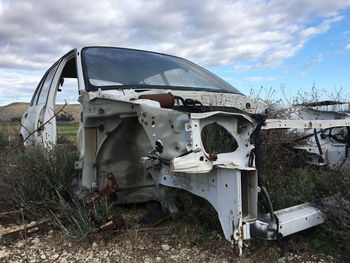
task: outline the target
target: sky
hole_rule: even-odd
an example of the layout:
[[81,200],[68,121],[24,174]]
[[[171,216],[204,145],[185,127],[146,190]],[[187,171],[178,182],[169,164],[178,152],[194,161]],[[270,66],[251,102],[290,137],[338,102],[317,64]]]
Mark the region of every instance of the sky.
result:
[[[338,98],[344,101],[350,101],[350,0],[271,0],[267,1],[201,0],[100,0],[50,0],[40,1],[0,0],[0,105],[16,102],[29,102],[38,83],[47,69],[64,54],[76,47],[90,45],[115,46],[150,50],[174,55],[186,58],[208,69],[234,86],[244,94],[273,100],[282,99],[292,100],[299,97],[318,96],[322,99],[331,99]],[[71,103],[76,103],[76,90],[72,89],[67,96]]]

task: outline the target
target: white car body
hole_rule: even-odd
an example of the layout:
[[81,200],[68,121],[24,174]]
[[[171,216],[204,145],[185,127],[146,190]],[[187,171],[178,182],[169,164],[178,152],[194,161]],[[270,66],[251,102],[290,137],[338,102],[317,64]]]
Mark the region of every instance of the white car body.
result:
[[[300,120],[298,122],[278,120],[259,120],[256,114],[264,114],[267,106],[264,102],[251,99],[237,92],[224,92],[220,90],[206,90],[187,88],[176,89],[169,86],[155,89],[150,86],[135,88],[98,88],[91,90],[85,85],[94,83],[100,85],[117,84],[109,79],[101,80],[90,78],[87,83],[87,71],[82,56],[86,47],[70,51],[50,68],[37,88],[31,103],[23,117],[21,134],[24,139],[32,134],[25,144],[30,145],[37,141],[47,146],[57,143],[57,128],[54,116],[55,98],[62,78],[72,77],[77,79],[81,112],[77,142],[80,159],[76,163],[76,168],[82,171],[81,183],[82,189],[102,191],[107,185],[111,173],[120,187],[125,187],[125,191],[118,193],[118,202],[123,203],[142,202],[150,200],[160,201],[162,205],[170,210],[174,209],[168,201],[164,190],[165,186],[181,188],[208,200],[217,211],[225,236],[237,249],[240,255],[243,240],[258,237],[275,240],[279,234],[285,236],[321,223],[325,221],[319,209],[310,204],[306,204],[276,212],[279,222],[274,221],[267,216],[258,216],[258,193],[264,190],[258,179],[259,175],[251,153],[256,146],[251,140],[252,133],[258,129],[295,128],[302,129],[312,127],[337,127],[350,126],[348,119],[335,122],[330,121]],[[227,134],[235,139],[237,146],[230,152],[207,152],[202,135],[203,128],[211,124],[217,124],[225,129]],[[179,100],[174,99],[174,106],[162,107],[163,99],[173,100],[171,96],[199,102],[201,105],[186,108]],[[40,91],[45,81],[50,85],[45,99]]]

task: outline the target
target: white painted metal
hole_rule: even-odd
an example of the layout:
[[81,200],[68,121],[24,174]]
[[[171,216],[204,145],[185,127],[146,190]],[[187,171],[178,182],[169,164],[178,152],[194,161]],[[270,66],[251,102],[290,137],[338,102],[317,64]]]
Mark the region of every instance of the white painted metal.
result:
[[170,170],[163,168],[160,173],[154,173],[154,178],[157,184],[184,189],[196,195],[204,198],[209,201],[216,210],[226,239],[241,248],[243,243],[242,214],[243,214],[242,207],[241,178],[241,171],[237,169],[218,168],[208,173],[203,174],[185,173],[179,173],[173,174]]
[[324,223],[325,219],[323,213],[316,206],[309,203],[305,203],[300,205],[299,205],[280,210],[275,212],[275,213],[279,220],[279,227],[278,232],[285,236],[301,231],[320,224]]
[[265,125],[261,128],[264,129],[282,129],[280,128],[287,129],[308,129],[321,128],[323,129],[335,127],[339,127],[350,126],[350,120],[292,120],[272,119],[268,119],[265,121]]

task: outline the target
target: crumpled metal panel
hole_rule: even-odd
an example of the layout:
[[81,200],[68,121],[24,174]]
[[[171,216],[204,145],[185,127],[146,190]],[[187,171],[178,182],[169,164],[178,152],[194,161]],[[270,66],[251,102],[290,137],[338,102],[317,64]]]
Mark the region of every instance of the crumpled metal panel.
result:
[[[208,113],[197,113],[191,114],[191,120],[186,125],[186,129],[191,132],[191,140],[187,144],[191,153],[181,157],[175,158],[172,163],[172,167],[175,172],[201,173],[205,173],[211,170],[214,166],[218,166],[243,170],[251,170],[256,168],[248,166],[249,155],[253,147],[250,141],[250,137],[253,131],[253,126],[252,119],[245,115],[236,113],[218,112],[210,112]],[[215,153],[217,157],[216,160],[211,160],[210,155],[211,153],[205,151],[201,138],[201,132],[204,127],[212,123],[217,123],[226,129],[236,140],[238,144],[238,148],[234,152],[224,153]]]
[[162,152],[158,153],[161,158],[168,160],[172,159],[187,152],[187,144],[190,139],[190,132],[186,131],[185,126],[189,119],[189,115],[181,112],[168,109],[158,108],[144,104],[140,104],[140,111],[137,118],[147,134],[149,140],[155,150],[156,140],[163,146]]

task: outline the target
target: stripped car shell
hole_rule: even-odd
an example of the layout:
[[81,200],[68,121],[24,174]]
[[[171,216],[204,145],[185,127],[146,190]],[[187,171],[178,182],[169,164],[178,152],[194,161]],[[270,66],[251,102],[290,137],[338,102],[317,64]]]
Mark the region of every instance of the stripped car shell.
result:
[[[45,75],[38,87],[27,111],[23,116],[21,133],[24,138],[38,127],[42,130],[35,132],[26,143],[39,142],[49,147],[57,141],[57,133],[56,122],[54,118],[43,127],[39,126],[54,115],[53,108],[58,88],[63,78],[76,78],[79,89],[79,101],[81,106],[77,142],[80,157],[75,167],[81,171],[79,196],[92,191],[106,191],[106,189],[124,189],[118,192],[117,203],[134,203],[155,200],[161,202],[163,208],[173,212],[177,209],[169,200],[165,192],[166,187],[174,187],[186,190],[209,201],[216,210],[226,239],[232,243],[238,255],[242,253],[243,240],[255,237],[274,239],[294,233],[324,222],[321,211],[312,204],[305,204],[274,212],[266,190],[262,183],[260,172],[261,160],[259,134],[261,129],[297,129],[326,128],[350,126],[348,120],[324,121],[312,120],[266,120],[265,115],[268,106],[263,101],[250,99],[214,75],[190,62],[176,57],[150,52],[116,48],[87,47],[71,51],[60,59]],[[229,148],[219,152],[216,144],[220,138],[205,139],[206,130],[210,125],[219,135],[230,142]],[[269,210],[268,214],[258,213],[258,203],[261,195]],[[44,84],[50,82],[44,104],[39,103]],[[108,188],[113,175],[113,181],[118,187]]]
[[[314,120],[318,120],[317,124],[312,126],[310,122],[306,130],[302,130],[303,134],[297,141],[302,141],[305,143],[294,147],[296,151],[307,153],[310,163],[321,166],[327,166],[331,169],[340,170],[350,172],[350,161],[347,157],[349,153],[347,149],[350,142],[350,138],[347,136],[348,132],[348,128],[344,127],[344,123],[348,124],[350,121],[350,104],[348,103],[336,101],[319,101],[321,102],[306,103],[289,107],[283,107],[279,109],[274,108],[274,111],[282,111],[285,116],[290,120],[294,120],[296,124],[299,119]],[[328,127],[329,123],[332,127]]]

